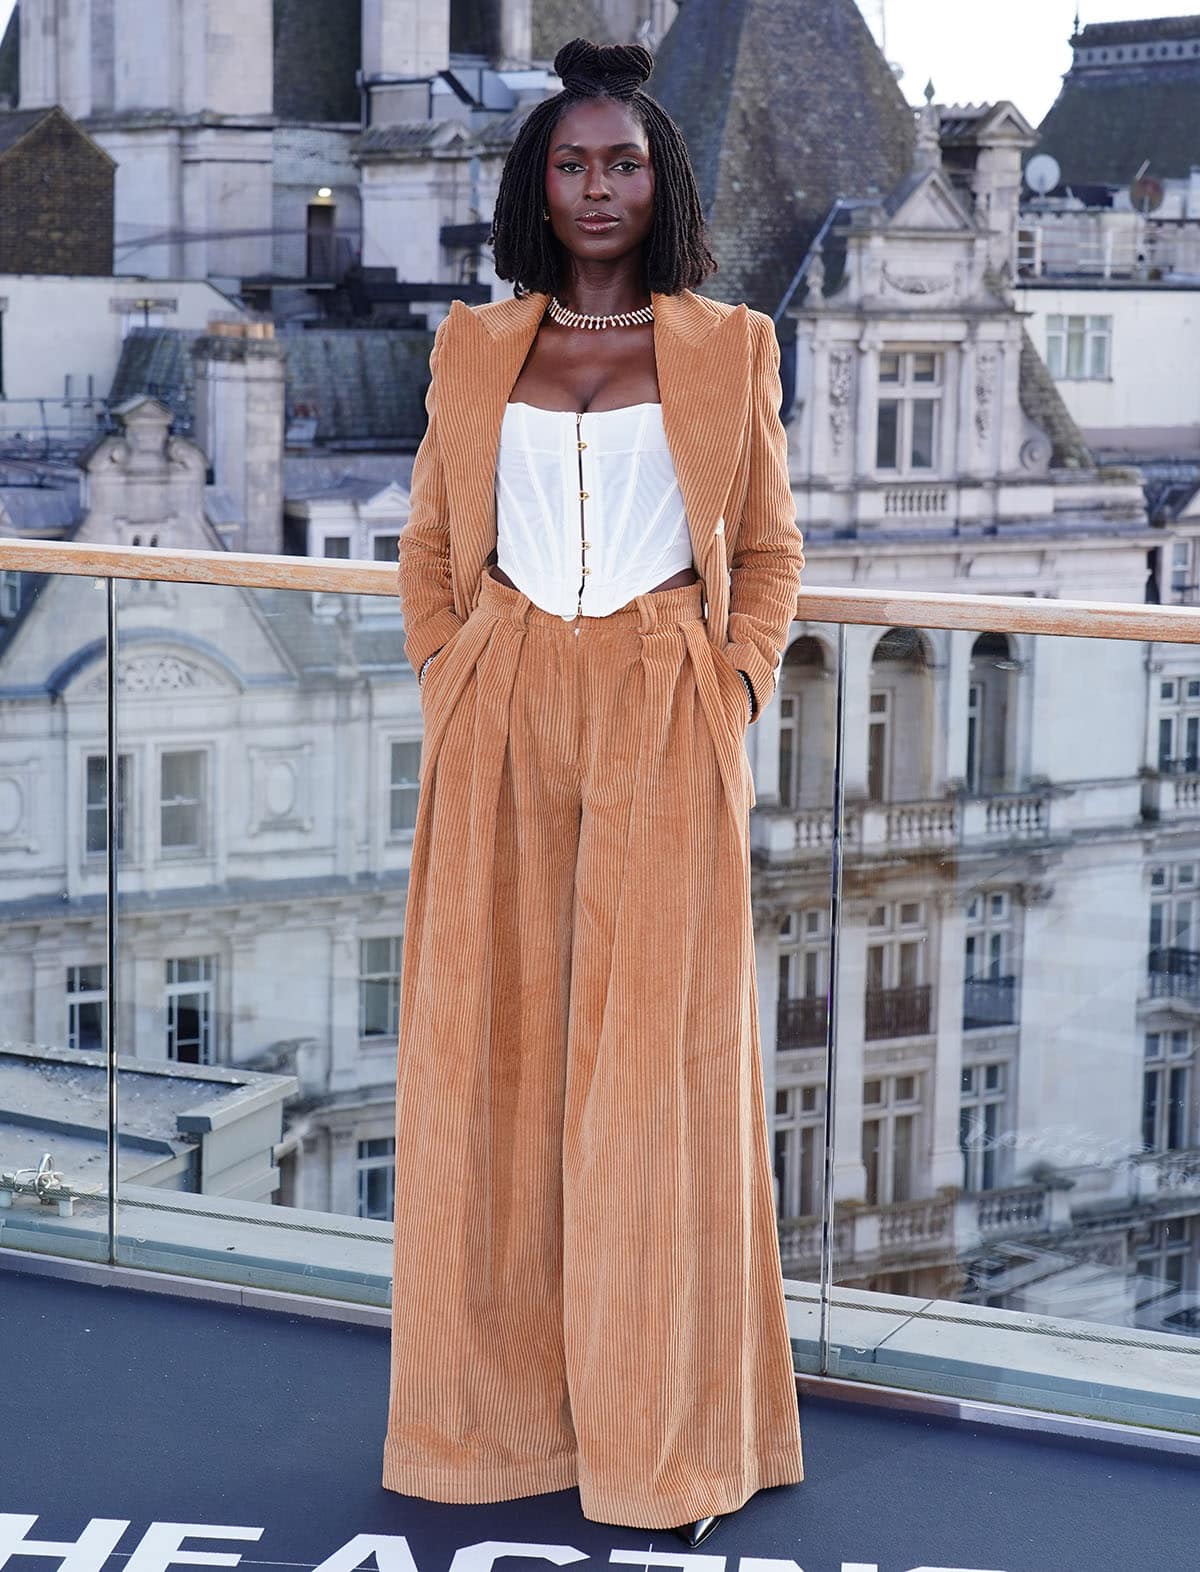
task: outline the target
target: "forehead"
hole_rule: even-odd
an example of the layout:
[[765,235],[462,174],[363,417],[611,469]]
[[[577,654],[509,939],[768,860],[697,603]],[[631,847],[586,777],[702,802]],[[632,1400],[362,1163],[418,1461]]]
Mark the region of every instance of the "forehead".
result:
[[649,152],[648,140],[642,125],[626,106],[614,100],[599,98],[578,103],[565,110],[551,133],[549,151],[551,156],[564,151],[564,144],[570,144],[572,151],[628,151],[631,147]]

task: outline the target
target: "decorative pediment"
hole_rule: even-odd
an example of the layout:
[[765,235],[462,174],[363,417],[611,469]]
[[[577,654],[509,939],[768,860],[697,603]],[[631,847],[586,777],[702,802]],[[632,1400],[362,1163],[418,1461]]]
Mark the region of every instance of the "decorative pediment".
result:
[[962,234],[971,233],[976,228],[943,170],[935,168],[913,177],[894,192],[889,200],[888,229],[920,230]]
[[362,502],[359,509],[361,516],[366,517],[381,516],[390,518],[407,515],[410,503],[410,494],[398,482],[389,482],[373,495]]
[[[117,679],[118,692],[127,696],[190,695],[229,693],[238,691],[233,682],[220,676],[206,664],[182,653],[165,650],[141,650],[126,656],[118,656]],[[85,698],[103,698],[108,683],[101,659],[86,681],[79,685],[77,692]]]
[[1001,100],[993,104],[975,128],[974,140],[979,143],[993,144],[1006,141],[1022,147],[1030,147],[1036,145],[1040,134],[1021,113],[1011,101]]

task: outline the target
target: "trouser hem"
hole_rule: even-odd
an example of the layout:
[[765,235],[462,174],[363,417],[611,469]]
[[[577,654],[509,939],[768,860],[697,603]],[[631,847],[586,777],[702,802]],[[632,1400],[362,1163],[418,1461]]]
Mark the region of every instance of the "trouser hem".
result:
[[[404,1461],[386,1452],[382,1483],[386,1490],[442,1503],[483,1504],[555,1492],[578,1486],[578,1459],[575,1451],[551,1457],[499,1462],[465,1455],[462,1464],[431,1465]],[[654,1529],[680,1526],[705,1516],[736,1511],[761,1489],[803,1481],[803,1466],[793,1448],[763,1456],[753,1474],[738,1484],[709,1481],[668,1498],[642,1499],[598,1492],[585,1485],[580,1492],[582,1515],[588,1520],[614,1526]]]
[[606,1525],[651,1529],[679,1527],[707,1516],[735,1512],[761,1489],[802,1482],[804,1476],[802,1464],[794,1447],[780,1452],[763,1455],[754,1470],[741,1482],[733,1483],[711,1480],[706,1484],[697,1483],[669,1498],[658,1497],[639,1502],[628,1496],[609,1496],[584,1487],[580,1489],[583,1517]]
[[463,1504],[482,1504],[553,1492],[574,1487],[577,1483],[577,1455],[574,1451],[543,1458],[496,1460],[463,1451],[461,1461],[449,1461],[434,1465],[406,1460],[385,1448],[382,1482],[385,1489],[434,1501]]

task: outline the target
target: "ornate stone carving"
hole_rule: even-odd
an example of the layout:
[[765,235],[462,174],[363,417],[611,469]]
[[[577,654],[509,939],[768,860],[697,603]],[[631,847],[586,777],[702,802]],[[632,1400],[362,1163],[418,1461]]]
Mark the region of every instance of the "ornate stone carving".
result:
[[[131,694],[176,692],[220,691],[222,687],[201,665],[186,661],[177,655],[159,652],[134,655],[118,661],[117,684],[118,690]],[[105,673],[102,668],[86,685],[83,690],[88,697],[103,695],[106,687]]]
[[917,295],[928,295],[941,293],[950,288],[952,284],[952,277],[894,273],[886,262],[882,266],[882,278],[892,289],[902,294]]
[[999,357],[995,349],[980,349],[976,360],[975,383],[976,406],[975,411],[975,428],[980,446],[986,445],[990,437],[992,426],[992,414]]
[[835,348],[830,351],[829,364],[830,437],[834,456],[840,455],[844,447],[849,421],[850,402],[853,380],[853,352],[848,348]]

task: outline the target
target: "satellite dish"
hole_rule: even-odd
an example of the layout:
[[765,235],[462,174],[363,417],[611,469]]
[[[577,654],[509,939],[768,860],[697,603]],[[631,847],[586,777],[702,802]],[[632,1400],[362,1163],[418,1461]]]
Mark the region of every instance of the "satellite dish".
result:
[[1039,153],[1029,160],[1024,171],[1025,180],[1030,189],[1039,195],[1044,196],[1057,187],[1061,178],[1061,171],[1059,163],[1051,154]]
[[1164,187],[1161,181],[1151,175],[1142,175],[1133,182],[1129,188],[1130,198],[1134,210],[1144,214],[1159,209],[1164,198]]

